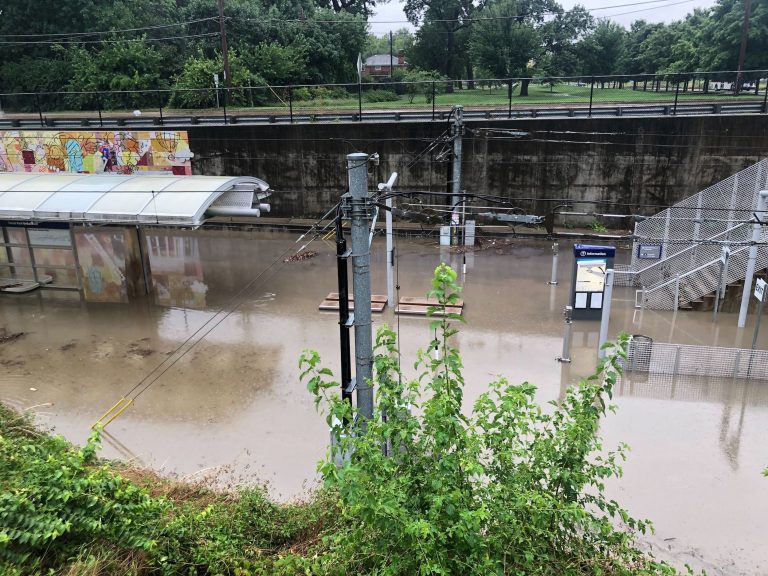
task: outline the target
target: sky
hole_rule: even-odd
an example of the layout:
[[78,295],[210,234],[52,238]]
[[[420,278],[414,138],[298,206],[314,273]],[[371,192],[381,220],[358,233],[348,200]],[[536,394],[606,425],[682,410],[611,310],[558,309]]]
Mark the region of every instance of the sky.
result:
[[[642,19],[651,22],[669,22],[682,19],[696,7],[710,7],[715,4],[715,0],[661,0],[657,2],[645,0],[560,0],[560,4],[567,10],[577,4],[581,4],[591,11],[596,18],[607,17],[623,25],[628,28],[632,21]],[[375,14],[369,20],[370,28],[372,33],[379,35],[404,27],[414,29],[406,20],[403,10],[404,2],[397,0],[391,0],[387,3],[378,5]],[[619,5],[625,6],[601,10],[599,8]],[[637,4],[631,7],[626,4]]]

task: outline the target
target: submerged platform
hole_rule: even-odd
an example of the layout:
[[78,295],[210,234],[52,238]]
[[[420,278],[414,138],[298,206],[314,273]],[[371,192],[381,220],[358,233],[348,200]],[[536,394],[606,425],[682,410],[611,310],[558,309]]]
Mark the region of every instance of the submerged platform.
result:
[[[336,291],[328,294],[324,300],[319,304],[319,310],[324,311],[339,311],[339,295]],[[387,295],[371,295],[371,311],[377,313],[381,313],[385,309],[387,302]],[[354,311],[354,295],[349,295],[349,307],[350,311]]]
[[[401,297],[395,311],[398,314],[416,316],[427,316],[429,308],[439,306],[439,301],[435,298],[405,297]],[[463,314],[464,300],[457,300],[456,304],[451,306],[446,306],[445,311],[441,309],[433,311],[432,316],[438,317],[453,313],[459,315]]]

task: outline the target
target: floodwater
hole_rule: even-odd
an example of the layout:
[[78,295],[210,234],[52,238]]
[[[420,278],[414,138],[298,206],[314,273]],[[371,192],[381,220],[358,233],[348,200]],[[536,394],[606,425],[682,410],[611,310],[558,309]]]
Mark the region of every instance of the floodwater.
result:
[[[0,328],[26,335],[0,345],[0,398],[13,406],[34,411],[39,420],[75,442],[83,442],[99,416],[159,366],[136,401],[109,426],[104,441],[104,456],[126,459],[184,478],[216,478],[223,483],[266,482],[274,498],[298,498],[316,483],[315,464],[323,455],[329,438],[325,424],[299,379],[298,359],[302,349],[311,348],[338,374],[338,315],[318,311],[318,304],[336,288],[335,245],[317,239],[310,247],[318,256],[298,262],[282,262],[297,247],[293,233],[218,231],[157,232],[187,247],[176,255],[178,274],[189,276],[173,289],[127,304],[84,303],[76,292],[50,290],[0,297]],[[606,448],[625,441],[632,448],[621,479],[609,484],[608,492],[634,515],[654,521],[657,533],[645,540],[662,558],[706,568],[709,574],[764,575],[768,564],[768,480],[759,473],[768,463],[768,383],[646,377],[623,380],[614,398],[619,410],[601,425]],[[552,267],[549,242],[499,241],[487,250],[467,254],[467,275],[460,275],[467,321],[456,341],[466,367],[468,404],[498,375],[537,384],[541,402],[559,398],[569,384],[591,372],[596,362],[597,322],[575,322],[571,365],[555,362],[562,349],[562,309],[567,302],[572,261],[567,246],[561,245],[558,286],[547,285]],[[734,314],[722,314],[716,326],[709,313],[635,311],[633,289],[615,289],[610,335],[622,330],[665,342],[750,346],[753,324],[738,331]],[[429,288],[432,269],[443,260],[460,270],[462,257],[439,248],[432,239],[397,239],[397,273],[401,296],[423,296]],[[387,322],[399,331],[406,369],[430,337],[427,318],[396,317],[390,310],[374,315],[375,326]],[[372,292],[386,294],[383,240],[376,238],[372,256]],[[757,347],[768,348],[768,323]]]

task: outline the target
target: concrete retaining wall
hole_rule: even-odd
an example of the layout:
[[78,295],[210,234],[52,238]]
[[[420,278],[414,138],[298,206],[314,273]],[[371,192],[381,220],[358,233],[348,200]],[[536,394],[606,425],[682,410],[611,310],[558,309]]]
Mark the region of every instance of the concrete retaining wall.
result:
[[[609,204],[575,205],[576,210],[648,212],[653,204],[668,205],[697,192],[768,155],[768,115],[581,119],[544,119],[468,122],[464,141],[463,188],[471,192],[504,196],[526,211],[542,214],[553,204],[541,199],[564,198],[575,200],[605,201]],[[381,158],[380,166],[372,168],[371,186],[386,179],[392,170],[400,173],[398,189],[445,191],[448,178],[447,163],[434,158],[443,146],[420,156],[431,142],[450,127],[446,123],[402,122],[375,124],[322,124],[250,126],[203,126],[189,129],[190,148],[195,152],[194,171],[201,174],[254,175],[266,179],[276,192],[271,200],[274,216],[317,217],[326,211],[346,188],[345,155],[354,151],[377,152]],[[526,131],[528,135],[517,139],[511,130]]]

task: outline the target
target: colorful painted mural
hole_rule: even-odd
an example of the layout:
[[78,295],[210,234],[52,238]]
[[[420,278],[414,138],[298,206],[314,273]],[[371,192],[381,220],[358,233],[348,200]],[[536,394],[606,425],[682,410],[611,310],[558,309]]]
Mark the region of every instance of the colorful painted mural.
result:
[[0,172],[32,172],[44,173],[67,172],[91,173],[110,172],[129,174],[137,172],[168,172],[178,175],[192,175],[191,160],[194,155],[190,150],[187,131],[99,131],[95,132],[83,131],[56,132],[52,131],[0,131]]
[[128,302],[128,297],[126,275],[126,241],[130,242],[122,230],[111,230],[107,229],[88,231],[78,229],[75,234],[75,242],[77,249],[81,280],[81,285],[86,301],[95,302]]

